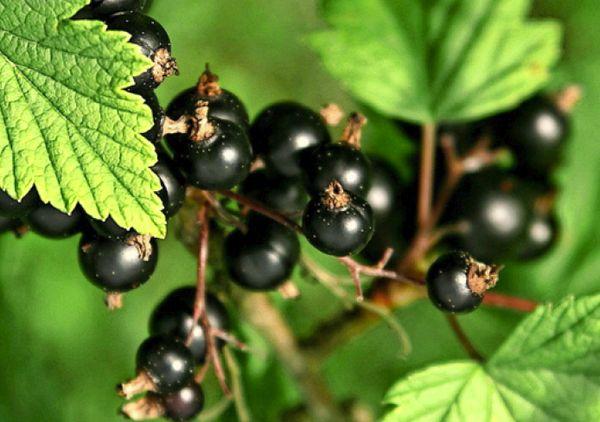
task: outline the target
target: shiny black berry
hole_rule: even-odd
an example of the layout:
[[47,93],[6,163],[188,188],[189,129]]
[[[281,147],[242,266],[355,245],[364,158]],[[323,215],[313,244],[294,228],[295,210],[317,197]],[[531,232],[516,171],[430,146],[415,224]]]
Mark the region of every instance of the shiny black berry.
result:
[[345,191],[338,182],[333,182],[322,194],[311,199],[304,211],[303,218],[303,231],[307,239],[314,247],[327,254],[337,256],[344,256],[359,252],[369,242],[374,232],[374,222],[372,210],[368,203],[359,197]]
[[148,280],[155,270],[158,258],[158,247],[156,241],[145,236],[134,235],[122,240],[113,240],[87,233],[82,236],[79,246],[79,261],[81,269],[90,282],[108,292],[125,292],[137,288]]
[[202,410],[204,406],[204,396],[202,388],[199,384],[193,383],[175,392],[162,395],[158,398],[164,409],[165,417],[170,420],[180,422],[193,420]]
[[225,262],[229,273],[233,281],[245,288],[253,290],[268,290],[276,288],[288,279],[299,257],[300,249],[300,244],[296,233],[274,221],[260,215],[252,214],[248,220],[248,230],[246,234],[238,229],[229,234],[225,241]]
[[207,138],[196,141],[191,140],[185,135],[177,136],[180,142],[178,147],[175,151],[175,159],[185,175],[188,183],[198,188],[206,190],[220,190],[232,188],[244,180],[248,174],[253,156],[251,146],[245,131],[239,126],[229,121],[216,119],[208,119],[214,131]]
[[137,86],[126,89],[128,91],[141,96],[144,100],[146,105],[151,109],[153,117],[154,124],[150,130],[142,134],[144,137],[154,144],[159,144],[161,140],[162,136],[163,125],[165,117],[165,113],[160,104],[157,96],[153,90],[144,89]]
[[150,90],[155,88],[160,85],[165,78],[177,72],[177,67],[175,61],[171,56],[171,44],[170,39],[166,31],[157,21],[143,14],[142,13],[123,13],[114,15],[107,20],[107,25],[110,30],[119,30],[127,32],[131,35],[130,42],[139,46],[142,53],[154,62],[154,66],[143,73],[134,78],[137,91],[142,90]]
[[[173,291],[160,302],[153,312],[150,321],[150,331],[151,335],[164,334],[172,336],[182,341],[186,341],[190,332],[193,328],[192,338],[189,347],[197,363],[205,362],[206,346],[206,339],[200,323],[193,326],[193,315],[196,287],[183,287]],[[206,310],[211,327],[225,331],[229,330],[229,318],[226,309],[216,296],[209,293],[206,297]],[[218,345],[222,346],[223,342],[219,340]]]
[[569,122],[565,114],[550,100],[542,97],[535,97],[525,102],[514,111],[507,115],[501,129],[501,138],[515,153],[518,167],[525,175],[543,176],[559,163],[564,144],[568,136],[569,130]]
[[287,214],[293,214],[301,212],[308,201],[308,197],[300,179],[296,178],[289,178],[269,173],[267,170],[262,169],[251,173],[244,181],[241,186],[241,192],[245,195],[258,201],[277,211]]
[[141,344],[137,352],[136,361],[138,373],[143,373],[149,377],[155,388],[152,390],[160,394],[173,393],[190,384],[193,380],[195,364],[191,351],[186,347],[184,343],[171,337],[162,335],[149,337]]
[[33,231],[45,237],[52,238],[67,238],[79,232],[82,228],[84,217],[83,211],[78,207],[73,210],[70,215],[59,210],[48,204],[45,204],[38,207],[30,213],[26,218],[27,223]]
[[91,3],[86,6],[79,11],[74,18],[77,19],[103,19],[117,13],[126,12],[142,12],[146,6],[146,0],[91,0]]
[[3,233],[19,228],[22,224],[21,220],[0,216],[0,234]]
[[338,181],[346,191],[363,197],[368,190],[371,182],[370,178],[371,168],[370,162],[362,152],[351,145],[346,143],[320,145],[304,153],[301,162],[303,173],[303,178],[307,191],[312,195],[318,195],[322,192],[334,181]]
[[400,197],[402,190],[402,182],[400,176],[393,166],[386,161],[379,158],[371,157],[371,182],[370,187],[366,193],[365,198],[371,207],[375,219],[377,223],[382,223],[385,221],[392,220],[404,222],[403,206],[400,202]]
[[89,221],[91,227],[99,236],[110,239],[115,240],[123,239],[135,233],[132,230],[126,229],[120,226],[116,223],[112,217],[108,217],[107,219],[103,221],[90,218]]
[[300,164],[301,153],[311,147],[330,142],[330,136],[320,115],[300,104],[291,102],[284,102],[272,105],[263,110],[257,117],[253,123],[250,130],[252,144],[256,154],[263,155],[268,167],[280,174],[289,177],[298,177],[303,173]]
[[163,212],[167,218],[176,214],[183,205],[186,190],[185,179],[178,169],[172,159],[165,154],[159,153],[158,157],[158,161],[152,168],[155,174],[159,177],[162,187],[158,194],[163,204]]
[[0,190],[0,216],[11,218],[21,218],[26,216],[40,204],[39,198],[36,191],[33,189],[20,200],[16,200],[11,197],[4,191]]
[[559,225],[558,220],[554,214],[535,213],[528,227],[526,235],[520,244],[517,254],[517,258],[525,261],[540,258],[549,252],[555,244],[557,240],[559,232]]
[[532,217],[532,202],[528,187],[521,181],[501,171],[491,170],[474,174],[466,178],[453,199],[448,214],[453,222],[465,223],[465,232],[454,239],[455,245],[460,249],[465,250],[477,258],[486,261],[500,261],[512,257],[525,236]]
[[189,115],[193,114],[198,102],[207,102],[209,109],[209,117],[230,121],[242,127],[243,129],[248,130],[249,126],[249,117],[246,108],[240,99],[236,95],[229,91],[220,87],[218,83],[218,77],[207,69],[202,75],[197,86],[188,89],[180,93],[169,105],[167,109],[167,114],[171,119],[176,120],[185,114]]
[[486,291],[495,286],[498,279],[499,268],[478,262],[468,253],[460,251],[453,251],[440,256],[430,267],[426,276],[426,283],[430,300],[440,309],[447,312],[455,313],[472,311],[479,306]]

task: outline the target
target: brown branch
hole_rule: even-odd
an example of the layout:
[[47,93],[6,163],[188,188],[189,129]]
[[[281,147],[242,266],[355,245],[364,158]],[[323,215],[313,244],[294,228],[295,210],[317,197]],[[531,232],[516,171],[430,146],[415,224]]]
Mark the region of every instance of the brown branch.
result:
[[245,206],[285,226],[298,233],[302,233],[302,227],[295,222],[284,215],[251,198],[229,190],[223,190],[218,193],[233,200],[240,204]]
[[483,299],[483,304],[492,307],[496,307],[506,309],[510,309],[522,312],[532,312],[538,307],[538,303],[534,301],[522,298],[494,292],[487,292]]
[[430,215],[433,192],[434,169],[435,153],[435,140],[436,126],[433,124],[427,124],[422,127],[421,150],[421,160],[419,176],[419,190],[417,202],[418,202],[417,217],[418,227],[422,228],[426,226]]
[[211,327],[206,308],[206,270],[208,257],[210,228],[208,210],[206,203],[201,203],[197,216],[197,220],[199,224],[199,234],[196,296],[194,304],[192,327],[187,340],[188,345],[191,342],[194,328],[199,321],[205,334],[206,344],[206,358],[207,362],[211,362],[214,367],[215,373],[224,394],[229,397],[231,393],[227,384],[223,368],[216,343],[214,333]]
[[477,351],[460,325],[455,315],[450,314],[446,314],[446,318],[448,322],[460,343],[469,356],[473,359],[480,362],[484,361],[483,356]]

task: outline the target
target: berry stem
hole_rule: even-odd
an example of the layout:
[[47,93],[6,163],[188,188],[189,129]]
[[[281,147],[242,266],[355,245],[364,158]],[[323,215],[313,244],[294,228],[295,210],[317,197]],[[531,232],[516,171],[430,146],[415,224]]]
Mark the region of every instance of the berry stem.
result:
[[505,295],[500,293],[494,292],[487,292],[483,299],[483,303],[488,306],[514,310],[522,312],[531,312],[535,310],[538,304],[534,301],[518,297]]
[[292,230],[301,234],[302,230],[301,226],[296,223],[284,215],[271,209],[265,205],[255,200],[235,192],[228,190],[223,190],[218,192],[224,196],[235,201],[236,202],[247,207],[252,210],[257,212],[285,226]]
[[418,204],[417,215],[417,224],[420,229],[424,229],[428,223],[431,210],[432,197],[433,193],[434,168],[435,154],[435,139],[436,127],[434,123],[423,125],[422,129],[421,148],[421,157],[419,179]]
[[228,348],[224,348],[223,350],[225,361],[232,379],[232,385],[234,402],[239,422],[250,422],[252,419],[245,398],[240,368],[232,352]]
[[483,362],[484,360],[483,356],[477,351],[460,325],[458,321],[456,316],[451,314],[447,314],[446,318],[449,324],[456,336],[462,346],[469,356],[471,358],[476,361]]
[[[194,328],[199,321],[205,334],[207,347],[207,362],[212,362],[218,380],[222,390],[226,396],[232,395],[225,379],[225,375],[217,348],[214,333],[211,327],[206,309],[206,269],[207,265],[210,231],[208,208],[206,203],[201,203],[197,217],[199,228],[198,261],[197,268],[197,279],[196,296],[194,304],[193,322],[192,326]],[[191,329],[187,341],[189,345],[192,337],[193,328]]]
[[343,109],[338,105],[334,103],[329,103],[322,107],[319,112],[321,116],[327,125],[332,126],[337,126],[341,121],[343,119],[344,113]]

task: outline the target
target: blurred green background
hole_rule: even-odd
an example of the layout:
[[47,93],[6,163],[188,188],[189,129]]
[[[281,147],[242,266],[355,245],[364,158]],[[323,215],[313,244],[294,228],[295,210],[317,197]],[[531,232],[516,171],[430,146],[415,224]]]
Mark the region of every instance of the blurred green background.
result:
[[[119,421],[116,411],[121,402],[114,392],[115,383],[133,374],[135,350],[147,333],[147,321],[153,306],[172,288],[194,281],[195,265],[193,257],[171,236],[159,246],[161,255],[157,273],[147,285],[125,298],[125,308],[110,314],[103,306],[101,293],[86,282],[79,271],[77,261],[77,239],[50,242],[30,233],[18,241],[6,234],[0,240],[0,421]],[[150,13],[169,30],[182,75],[169,80],[158,90],[163,106],[182,89],[194,84],[206,61],[221,78],[223,84],[244,99],[252,115],[271,101],[292,98],[314,107],[333,100],[348,110],[356,106],[336,81],[328,77],[302,39],[321,25],[314,0],[176,0],[155,0]],[[572,81],[584,85],[585,98],[574,114],[575,129],[565,165],[558,174],[561,193],[558,208],[564,231],[558,248],[540,263],[509,267],[504,274],[500,290],[540,300],[553,300],[569,294],[583,295],[600,291],[600,171],[599,122],[597,115],[600,108],[600,14],[597,0],[536,0],[533,15],[557,17],[566,27],[565,57],[555,76],[554,87]],[[336,350],[321,367],[335,396],[341,400],[356,400],[376,414],[382,410],[377,406],[388,387],[404,373],[433,362],[463,357],[463,353],[441,317],[428,303],[418,302],[397,312],[399,320],[412,337],[413,353],[406,359],[401,359],[398,343],[380,323]],[[299,394],[270,354],[264,353],[256,356],[240,356],[246,374],[245,385],[252,414],[260,421],[278,420],[281,411],[300,404]],[[300,338],[308,336],[318,323],[334,316],[343,308],[322,287],[304,282],[305,295],[300,301],[280,304]],[[521,317],[513,312],[484,309],[464,318],[465,327],[484,354],[495,350]],[[365,133],[368,149],[393,148],[397,164],[409,159],[410,144],[383,123]],[[243,324],[241,336],[264,349],[253,330]],[[206,390],[210,404],[218,401],[221,395],[210,379]],[[236,420],[232,409],[221,420]]]

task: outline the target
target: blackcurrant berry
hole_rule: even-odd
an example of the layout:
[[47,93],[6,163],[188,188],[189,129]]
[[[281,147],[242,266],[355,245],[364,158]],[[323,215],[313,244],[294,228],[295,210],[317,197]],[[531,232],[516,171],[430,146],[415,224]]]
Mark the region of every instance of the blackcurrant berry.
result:
[[43,236],[50,238],[67,238],[81,231],[82,226],[84,219],[84,214],[79,207],[75,208],[70,214],[63,213],[49,204],[44,204],[35,209],[26,217],[26,221],[33,231]]
[[173,393],[190,384],[193,380],[195,364],[190,350],[180,341],[168,336],[159,335],[150,337],[141,344],[137,352],[136,361],[138,374],[142,373],[149,377],[152,382],[154,387],[153,391],[160,394]]
[[365,198],[371,207],[376,222],[381,223],[391,219],[402,222],[404,221],[401,208],[399,201],[401,193],[402,182],[398,173],[387,161],[377,158],[371,157],[371,182],[370,187],[366,193]]
[[548,99],[541,97],[534,97],[524,103],[506,116],[499,135],[504,142],[515,152],[518,167],[525,175],[543,176],[551,170],[560,160],[561,153],[569,131],[569,123],[565,114],[554,104]]
[[127,91],[140,95],[144,100],[146,105],[151,109],[153,117],[154,124],[152,128],[143,134],[144,137],[154,144],[159,144],[161,140],[162,136],[163,125],[165,117],[165,113],[160,104],[157,96],[153,90],[143,89],[135,85],[134,87],[128,88]]
[[36,191],[33,189],[20,200],[16,200],[11,197],[4,191],[0,190],[0,216],[11,218],[23,218],[39,205],[39,198]]
[[158,247],[155,239],[150,240],[147,236],[133,235],[123,240],[114,240],[87,233],[82,236],[79,246],[79,260],[82,271],[90,282],[108,292],[125,292],[138,287],[147,281],[155,270],[158,258]]
[[252,144],[256,153],[263,156],[269,168],[287,177],[299,177],[302,173],[299,161],[303,152],[308,148],[325,143],[330,142],[330,136],[320,115],[300,104],[291,102],[284,102],[272,105],[263,110],[257,117],[253,123],[250,130]]
[[164,207],[163,212],[167,218],[176,214],[183,205],[185,197],[185,180],[183,176],[179,171],[172,159],[165,154],[159,153],[158,158],[158,162],[151,168],[160,179],[162,188],[158,193]]
[[220,87],[218,83],[218,77],[207,69],[202,75],[197,86],[188,89],[180,93],[169,105],[167,109],[167,114],[171,119],[176,120],[184,115],[189,115],[193,114],[198,102],[207,102],[209,109],[209,117],[230,121],[240,126],[247,131],[249,127],[249,117],[246,108],[240,99],[236,95],[229,91]]
[[213,132],[206,138],[196,141],[190,139],[184,135],[178,137],[180,143],[175,152],[175,160],[183,171],[189,184],[204,190],[217,190],[230,189],[244,180],[248,174],[252,159],[252,149],[246,133],[241,127],[229,121],[216,119],[209,119]]
[[555,245],[559,232],[559,227],[558,220],[554,214],[547,215],[542,213],[535,213],[530,223],[525,237],[520,244],[517,256],[520,260],[531,260],[539,258],[547,253]]
[[177,72],[177,68],[175,60],[171,56],[171,43],[168,35],[164,28],[155,20],[147,16],[140,13],[123,13],[114,15],[107,20],[107,25],[110,30],[119,30],[127,32],[131,35],[130,42],[139,46],[142,53],[154,62],[154,66],[143,73],[134,78],[136,89],[150,90],[156,88],[167,77]]
[[327,254],[337,256],[346,256],[360,251],[370,240],[374,231],[374,222],[372,210],[368,203],[359,197],[344,191],[340,183],[334,182],[319,196],[311,199],[304,211],[303,220],[303,231],[307,239],[314,247]]
[[9,231],[14,230],[21,226],[22,224],[21,220],[0,216],[0,234]]
[[338,181],[347,192],[362,196],[368,191],[371,182],[370,178],[371,168],[370,162],[364,154],[353,146],[346,143],[322,145],[312,148],[304,154],[301,160],[305,186],[310,195],[318,195],[322,192],[334,181]]
[[296,178],[289,178],[275,175],[270,173],[266,170],[262,169],[251,173],[244,181],[241,186],[241,192],[245,195],[258,201],[277,211],[287,214],[294,214],[302,211],[308,200],[304,187],[300,179]]
[[[188,346],[192,352],[197,363],[205,362],[206,346],[206,339],[200,323],[193,326],[193,316],[196,291],[195,287],[183,287],[173,291],[159,303],[153,312],[150,321],[150,331],[151,335],[162,334],[169,335],[185,342],[193,328],[191,341]],[[224,331],[229,330],[229,317],[225,308],[218,298],[211,294],[206,294],[206,311],[211,327]],[[218,345],[222,346],[223,342],[219,340]]]
[[299,258],[300,244],[296,233],[285,227],[263,216],[252,214],[248,220],[248,230],[246,234],[237,229],[228,235],[224,244],[227,269],[233,281],[245,288],[253,290],[269,290],[277,287],[287,280]]
[[180,422],[192,420],[201,412],[204,406],[204,396],[203,391],[200,385],[196,383],[193,383],[175,392],[160,396],[159,400],[164,409],[165,415],[169,420]]
[[486,291],[496,285],[498,278],[499,268],[492,265],[487,265],[477,261],[466,252],[458,251],[453,251],[440,256],[430,267],[426,276],[426,281],[429,297],[435,306],[444,311],[454,313],[471,311],[478,307],[481,302]]
[[532,217],[532,203],[528,188],[523,182],[504,172],[495,170],[489,170],[474,174],[466,178],[453,199],[448,211],[449,219],[455,222],[466,223],[466,231],[452,240],[458,247],[469,252],[478,259],[493,261],[507,259],[513,256],[525,236]]
[[74,19],[103,19],[117,13],[126,12],[142,12],[146,6],[146,0],[91,0],[91,3],[84,7],[75,15]]
[[107,219],[103,221],[89,218],[90,227],[100,236],[108,239],[117,240],[123,239],[135,233],[131,230],[125,229],[117,224],[112,217],[108,217]]

